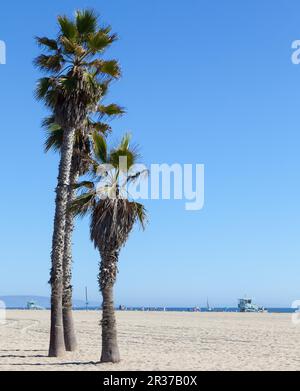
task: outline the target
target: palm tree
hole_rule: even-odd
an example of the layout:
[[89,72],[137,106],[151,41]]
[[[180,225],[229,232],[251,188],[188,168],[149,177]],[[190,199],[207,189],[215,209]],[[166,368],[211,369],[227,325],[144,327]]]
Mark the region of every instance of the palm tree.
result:
[[[124,186],[138,179],[144,171],[135,172],[134,167],[137,157],[136,150],[130,147],[130,136],[126,135],[122,140],[119,146],[108,153],[105,139],[95,132],[93,136],[95,159],[94,172],[97,171],[99,183],[86,181],[78,184],[76,188],[87,189],[72,203],[72,209],[76,214],[83,215],[90,212],[91,216],[90,231],[90,236],[95,246],[99,250],[101,259],[98,278],[99,288],[103,296],[102,315],[102,347],[101,362],[111,362],[115,363],[120,360],[120,356],[117,341],[117,333],[114,309],[113,289],[118,270],[117,266],[120,250],[125,244],[136,221],[140,222],[143,228],[146,220],[146,212],[143,205],[134,201],[129,201],[124,191]],[[122,157],[127,159],[127,171],[122,165]],[[122,184],[121,176],[125,177]]]
[[38,44],[50,53],[42,54],[36,58],[35,65],[50,75],[39,80],[36,91],[36,98],[44,101],[45,105],[52,110],[57,124],[64,129],[59,168],[58,182],[56,190],[56,203],[52,244],[51,262],[52,264],[50,281],[51,285],[51,323],[49,353],[49,357],[57,357],[63,355],[65,350],[63,327],[62,305],[63,283],[63,262],[65,229],[71,168],[75,133],[77,129],[82,129],[88,113],[94,111],[106,87],[107,81],[120,76],[120,70],[116,60],[106,61],[99,57],[107,47],[111,45],[117,38],[115,34],[111,34],[111,27],[99,27],[97,17],[92,10],[77,11],[74,22],[65,16],[58,16],[59,34],[57,39],[51,39],[44,37],[37,38]]
[[[111,104],[107,106],[99,105],[97,109],[98,117],[98,121],[93,121],[92,118],[88,117],[85,124],[85,129],[78,129],[75,134],[75,139],[72,160],[70,178],[70,184],[68,198],[68,206],[66,214],[66,219],[64,243],[63,268],[63,295],[62,299],[63,313],[63,326],[65,347],[67,351],[75,351],[77,347],[77,343],[74,326],[72,310],[72,244],[72,237],[74,226],[74,216],[69,207],[74,200],[76,191],[75,188],[79,177],[87,173],[90,163],[90,156],[91,152],[90,137],[93,131],[98,132],[105,136],[111,131],[111,127],[107,123],[101,122],[104,119],[120,116],[124,113],[124,109],[116,104]],[[51,149],[60,152],[63,140],[63,130],[59,125],[55,123],[55,119],[53,115],[43,120],[43,126],[46,130],[45,153]]]

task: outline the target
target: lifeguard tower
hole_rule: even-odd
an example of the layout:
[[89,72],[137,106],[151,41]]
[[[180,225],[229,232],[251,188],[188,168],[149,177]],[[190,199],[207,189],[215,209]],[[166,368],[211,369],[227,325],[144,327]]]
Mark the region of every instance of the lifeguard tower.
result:
[[266,312],[265,308],[262,306],[257,305],[252,303],[252,298],[250,298],[244,297],[246,298],[238,299],[238,307],[240,312]]
[[44,310],[44,308],[38,305],[37,304],[36,302],[32,301],[28,301],[26,305],[26,309],[29,310]]

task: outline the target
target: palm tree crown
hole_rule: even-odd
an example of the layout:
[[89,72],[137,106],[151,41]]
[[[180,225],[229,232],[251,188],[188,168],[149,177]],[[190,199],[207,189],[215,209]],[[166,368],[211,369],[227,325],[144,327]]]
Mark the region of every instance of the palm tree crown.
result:
[[92,10],[76,11],[75,19],[71,20],[64,16],[59,16],[58,20],[60,31],[57,39],[50,39],[46,37],[36,37],[38,43],[48,54],[42,54],[35,59],[35,65],[50,75],[40,79],[36,89],[36,98],[44,100],[46,106],[53,110],[55,120],[61,127],[78,127],[86,117],[88,111],[93,111],[97,109],[97,104],[102,95],[106,92],[109,82],[113,79],[120,77],[120,69],[117,60],[104,60],[100,58],[103,53],[117,38],[116,34],[112,34],[110,26],[98,27],[98,16]]
[[[94,150],[93,174],[96,178],[95,182],[89,181],[84,181],[78,184],[76,188],[83,189],[87,189],[73,202],[72,209],[76,214],[81,215],[91,212],[91,239],[99,250],[104,252],[113,250],[118,251],[124,245],[133,226],[137,220],[144,229],[146,219],[146,212],[143,205],[135,201],[129,201],[126,194],[124,196],[124,186],[128,184],[132,181],[136,181],[146,171],[134,172],[134,166],[137,162],[138,155],[136,147],[131,148],[130,143],[131,136],[127,134],[123,138],[120,144],[109,152],[108,151],[106,140],[95,131],[92,136],[93,140]],[[122,167],[122,158],[125,158],[127,162],[124,173],[124,167]],[[125,174],[123,182],[120,180],[121,174]]]

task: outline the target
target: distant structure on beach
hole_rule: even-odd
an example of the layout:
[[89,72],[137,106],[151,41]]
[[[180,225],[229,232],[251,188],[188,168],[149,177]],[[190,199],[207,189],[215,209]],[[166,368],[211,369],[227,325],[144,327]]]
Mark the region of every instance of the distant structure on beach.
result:
[[240,312],[266,312],[265,308],[262,306],[257,305],[252,303],[252,298],[250,298],[244,297],[246,298],[238,299],[238,307]]
[[26,309],[29,310],[44,310],[44,308],[38,305],[37,304],[35,301],[28,301],[26,305]]

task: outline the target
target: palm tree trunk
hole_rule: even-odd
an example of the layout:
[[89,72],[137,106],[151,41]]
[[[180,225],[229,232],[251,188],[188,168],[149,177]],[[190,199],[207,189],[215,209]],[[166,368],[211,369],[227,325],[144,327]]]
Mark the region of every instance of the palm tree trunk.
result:
[[101,361],[102,363],[109,362],[116,363],[120,361],[120,357],[117,340],[117,334],[115,314],[114,306],[113,289],[116,278],[118,255],[115,253],[102,258],[99,276],[99,283],[103,298],[102,315],[102,348]]
[[50,282],[51,284],[51,325],[50,334],[49,357],[58,357],[64,355],[65,349],[63,327],[62,305],[63,283],[63,267],[64,239],[67,207],[71,166],[75,133],[75,129],[65,129],[64,134],[59,167],[58,184],[56,190],[56,207],[55,212],[51,259],[52,263]]
[[69,207],[75,196],[76,192],[73,187],[76,183],[79,176],[73,162],[70,177],[70,187],[68,197],[68,208],[66,214],[65,236],[64,243],[63,272],[63,325],[65,347],[67,351],[75,351],[77,348],[77,342],[75,333],[72,309],[72,278],[72,237],[74,226],[74,214],[70,211]]

